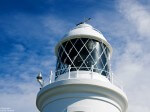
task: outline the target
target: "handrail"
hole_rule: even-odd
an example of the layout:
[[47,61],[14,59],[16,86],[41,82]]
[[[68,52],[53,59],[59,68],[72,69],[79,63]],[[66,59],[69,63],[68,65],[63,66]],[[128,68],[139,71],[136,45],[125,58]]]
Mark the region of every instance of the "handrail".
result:
[[[90,70],[91,72],[91,79],[93,79],[93,77],[92,73],[95,72],[92,70],[97,69],[103,71],[104,71],[110,75],[108,75],[106,77],[110,82],[118,87],[123,90],[123,88],[121,80],[116,76],[115,77],[111,71],[110,72],[100,69],[92,67],[87,67],[92,69]],[[77,67],[73,67],[69,66],[68,68],[58,69],[60,70],[55,71],[55,73],[59,72],[63,70],[63,71],[66,70],[68,71],[66,72],[65,73],[69,72],[68,73],[68,79],[72,78],[70,76],[70,72],[72,68],[76,68],[77,70],[76,69],[77,73],[76,77],[73,77],[75,78],[73,79],[78,78],[78,72],[83,70],[78,70]],[[56,78],[58,77],[54,76],[56,75],[51,72],[50,77],[50,79],[49,83],[51,83],[56,82]],[[84,68],[88,68],[86,67],[81,67]]]
[[[84,69],[86,69],[90,68],[91,71],[94,70],[102,71],[103,73],[103,71],[107,73],[111,73],[103,69],[94,68],[94,67],[71,67],[70,69],[75,68],[77,70],[79,70],[78,68],[80,68],[80,70]],[[67,68],[60,69],[56,71],[54,72],[56,73],[63,70],[69,70],[69,67]]]

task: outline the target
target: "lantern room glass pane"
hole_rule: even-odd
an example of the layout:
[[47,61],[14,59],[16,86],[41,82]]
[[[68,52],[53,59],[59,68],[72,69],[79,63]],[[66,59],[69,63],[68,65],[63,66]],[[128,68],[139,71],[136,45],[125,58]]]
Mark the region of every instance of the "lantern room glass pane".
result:
[[[68,72],[68,67],[70,64],[71,68],[71,71],[81,70],[90,71],[93,64],[94,68],[93,72],[97,72],[105,76],[107,76],[109,71],[109,61],[108,63],[109,50],[105,44],[96,40],[88,38],[75,38],[77,39],[72,39],[67,41],[60,45],[59,49],[58,50],[58,54],[56,68],[56,77],[59,75],[64,74],[62,73]],[[62,72],[59,72],[60,71]]]

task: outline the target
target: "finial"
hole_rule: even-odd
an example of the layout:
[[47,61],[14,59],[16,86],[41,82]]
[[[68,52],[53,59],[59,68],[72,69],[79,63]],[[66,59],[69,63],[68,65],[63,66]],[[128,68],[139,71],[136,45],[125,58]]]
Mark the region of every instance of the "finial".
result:
[[77,24],[75,25],[77,26],[81,24],[85,23],[90,20],[92,19],[90,18],[85,19],[84,21]]

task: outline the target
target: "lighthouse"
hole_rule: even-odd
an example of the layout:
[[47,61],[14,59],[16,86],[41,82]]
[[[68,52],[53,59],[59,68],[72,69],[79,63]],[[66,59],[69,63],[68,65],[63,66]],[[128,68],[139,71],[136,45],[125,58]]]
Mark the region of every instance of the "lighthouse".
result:
[[[40,112],[126,112],[128,104],[127,97],[123,90],[114,84],[114,80],[113,75],[111,71],[110,61],[112,53],[112,48],[111,46],[101,32],[94,28],[90,25],[84,22],[82,22],[74,28],[68,32],[56,46],[55,48],[55,52],[57,59],[56,66],[56,70],[51,73],[50,78],[50,83],[46,85],[42,85],[42,87],[37,95],[36,104]],[[38,77],[38,78],[42,80],[42,77]]]

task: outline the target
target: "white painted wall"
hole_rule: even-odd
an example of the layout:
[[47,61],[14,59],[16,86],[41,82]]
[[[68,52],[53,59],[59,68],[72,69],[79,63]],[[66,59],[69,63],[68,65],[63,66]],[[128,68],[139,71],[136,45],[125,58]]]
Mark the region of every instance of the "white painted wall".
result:
[[77,112],[81,111],[86,112],[101,112],[99,111],[108,112],[125,112],[127,108],[127,98],[123,91],[110,83],[98,80],[88,79],[67,79],[69,80],[64,80],[58,81],[54,83],[48,85],[41,89],[41,90],[38,95],[37,100],[37,106],[41,112]]

